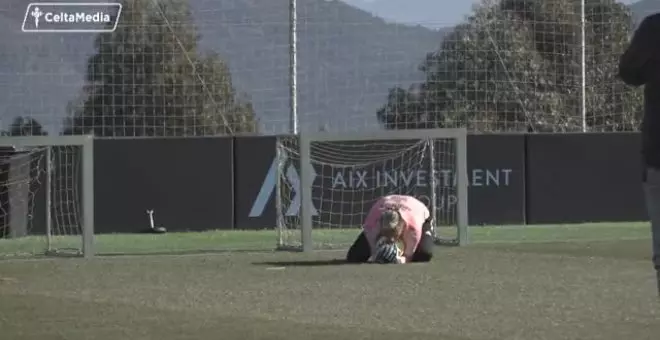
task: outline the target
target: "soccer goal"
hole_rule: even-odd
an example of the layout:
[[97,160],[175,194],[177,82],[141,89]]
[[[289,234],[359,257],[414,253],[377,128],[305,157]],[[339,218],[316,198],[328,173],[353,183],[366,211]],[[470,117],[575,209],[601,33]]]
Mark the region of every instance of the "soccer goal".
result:
[[415,196],[429,206],[434,223],[437,243],[448,245],[463,245],[468,243],[467,164],[466,129],[428,129],[416,130],[382,131],[367,133],[346,134],[324,133],[301,134],[297,137],[280,137],[277,144],[278,174],[276,202],[278,239],[279,249],[293,249],[307,251],[315,249],[346,248],[356,239],[365,217],[374,202],[382,196],[390,194],[403,194]]
[[62,255],[92,257],[94,253],[93,245],[94,237],[93,156],[93,136],[30,136],[20,137],[0,136],[0,257],[44,255]]

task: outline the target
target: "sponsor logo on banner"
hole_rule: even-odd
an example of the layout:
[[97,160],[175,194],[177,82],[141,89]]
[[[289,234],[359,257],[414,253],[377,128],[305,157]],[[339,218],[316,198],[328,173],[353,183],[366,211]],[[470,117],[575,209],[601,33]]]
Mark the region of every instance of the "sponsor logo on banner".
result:
[[[401,170],[385,170],[381,169],[363,170],[353,170],[337,169],[332,176],[332,190],[349,189],[347,190],[363,189],[372,192],[376,189],[383,188],[379,192],[383,195],[394,193],[402,193],[414,196],[430,208],[431,200],[428,193],[431,177],[428,170],[417,169]],[[468,186],[473,188],[484,187],[508,187],[511,183],[511,177],[513,170],[508,168],[476,168],[468,171]],[[441,169],[434,172],[434,177],[437,188],[437,197],[436,208],[441,211],[450,209],[457,204],[458,200],[454,189],[457,183],[457,177],[454,170],[448,169]]]
[[[249,217],[260,217],[263,213],[268,203],[276,190],[278,159],[275,157],[272,162],[270,167],[265,177],[255,200],[249,213]],[[296,168],[290,163],[286,168],[285,177],[292,189],[293,193],[293,197],[286,208],[285,216],[297,216],[299,213],[301,205],[300,188],[300,177]],[[318,212],[312,203],[312,215],[316,216]],[[316,173],[312,173],[312,183],[316,177]],[[286,163],[286,159],[282,160],[287,164]]]
[[[336,191],[362,189],[380,196],[395,193],[408,193],[415,196],[428,206],[431,202],[428,191],[424,189],[429,187],[430,181],[429,171],[417,169],[403,170],[385,170],[381,169],[361,170],[355,170],[344,168],[335,168],[332,173],[328,187],[320,190]],[[508,187],[511,183],[511,177],[513,170],[508,168],[496,168],[492,169],[476,168],[468,171],[469,187]],[[437,187],[442,188],[438,191],[437,200],[437,209],[441,211],[450,209],[457,204],[457,198],[453,189],[456,185],[457,177],[452,169],[439,169],[434,175]],[[273,194],[276,190],[277,165],[277,159],[274,159],[265,177],[250,211],[249,217],[261,217]],[[291,163],[285,167],[286,171],[285,177],[291,187],[293,197],[286,207],[285,216],[295,216],[299,214],[301,204],[300,189],[300,177],[298,171]],[[312,212],[314,216],[319,215],[316,207],[312,204]],[[312,175],[313,182],[318,176],[315,171]],[[452,190],[442,190],[443,188],[452,188]],[[321,195],[333,195],[326,192]],[[369,199],[377,199],[377,197],[364,198]]]

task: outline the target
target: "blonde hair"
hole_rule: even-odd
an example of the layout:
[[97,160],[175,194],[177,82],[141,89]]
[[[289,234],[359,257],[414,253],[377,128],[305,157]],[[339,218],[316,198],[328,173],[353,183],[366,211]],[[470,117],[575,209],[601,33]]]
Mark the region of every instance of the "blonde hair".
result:
[[403,230],[405,223],[398,210],[394,208],[388,208],[382,212],[379,222],[380,226],[380,233],[379,238],[384,238],[391,242],[396,242],[400,236]]

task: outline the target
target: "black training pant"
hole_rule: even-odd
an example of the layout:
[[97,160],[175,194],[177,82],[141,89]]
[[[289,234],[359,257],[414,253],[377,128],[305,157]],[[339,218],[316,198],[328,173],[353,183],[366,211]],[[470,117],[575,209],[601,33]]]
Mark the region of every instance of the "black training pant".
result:
[[660,169],[646,167],[643,177],[645,197],[649,219],[651,223],[652,241],[652,260],[656,271],[658,292],[660,295]]
[[[350,263],[363,263],[367,262],[371,255],[371,249],[368,241],[363,231],[355,241],[348,251],[346,260]],[[417,248],[414,253],[411,262],[429,262],[433,255],[434,240],[432,236],[424,233]]]

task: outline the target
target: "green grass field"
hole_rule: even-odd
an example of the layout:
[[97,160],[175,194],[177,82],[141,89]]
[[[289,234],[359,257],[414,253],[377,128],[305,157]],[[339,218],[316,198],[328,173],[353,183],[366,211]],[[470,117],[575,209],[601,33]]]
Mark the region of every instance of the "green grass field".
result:
[[[277,237],[273,231],[184,233],[157,235],[97,235],[96,249],[100,255],[139,255],[135,256],[102,256],[89,260],[77,258],[42,258],[35,256],[43,247],[43,238],[0,240],[0,339],[132,340],[233,339],[378,339],[491,340],[528,339],[575,340],[656,339],[660,336],[660,305],[655,286],[655,277],[650,262],[650,230],[645,223],[522,227],[471,227],[469,247],[438,247],[433,263],[398,266],[366,265],[342,265],[334,261],[344,255],[342,251],[318,251],[311,254],[261,251],[274,249]],[[346,246],[356,237],[357,230],[314,231],[319,248],[331,245]],[[78,238],[57,239],[58,246],[78,246]]]
[[[209,253],[228,251],[267,251],[276,249],[278,235],[272,230],[246,231],[217,231],[189,233],[143,234],[116,234],[96,235],[95,240],[95,253],[102,255],[132,255],[149,254],[162,255],[166,254]],[[649,226],[645,223],[597,223],[595,224],[521,226],[475,227],[470,229],[470,243],[475,244],[493,244],[563,242],[622,240],[636,240],[649,238]],[[33,236],[15,239],[0,239],[0,259],[4,257],[29,257],[42,255],[46,246],[45,236]],[[314,230],[313,237],[316,249],[345,249],[351,244],[359,233],[358,229],[341,229],[337,230]],[[82,241],[81,236],[55,237],[53,243],[55,248],[80,248]],[[300,241],[299,231],[290,231],[287,236],[294,242]],[[455,236],[455,228],[440,228],[443,235]]]

